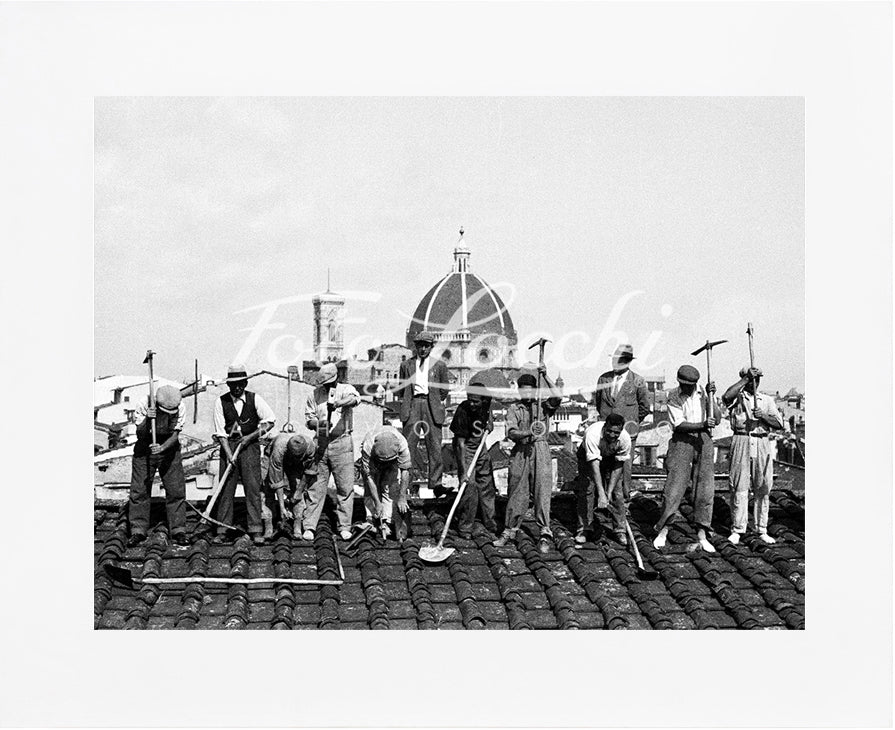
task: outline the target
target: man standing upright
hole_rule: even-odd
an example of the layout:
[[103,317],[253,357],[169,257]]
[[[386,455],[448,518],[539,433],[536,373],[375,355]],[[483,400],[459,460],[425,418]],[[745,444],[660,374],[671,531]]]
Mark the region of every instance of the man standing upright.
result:
[[716,552],[706,537],[711,531],[714,497],[714,445],[710,433],[720,418],[720,411],[714,397],[714,383],[708,382],[705,391],[696,387],[700,374],[694,366],[684,365],[677,370],[678,387],[670,391],[667,402],[668,414],[673,431],[665,461],[667,476],[664,494],[664,509],[656,528],[658,533],[653,545],[657,548],[665,547],[669,522],[679,517],[678,510],[692,478],[694,495],[693,520],[698,531],[697,538],[702,548],[708,552]]
[[644,378],[630,370],[630,363],[634,358],[632,345],[623,344],[618,346],[613,356],[613,369],[601,375],[598,380],[594,396],[594,402],[601,421],[605,421],[608,416],[613,413],[621,415],[625,421],[625,430],[631,438],[630,458],[624,461],[622,479],[625,498],[630,495],[632,466],[640,425],[650,413],[650,398],[648,389]]
[[442,360],[430,358],[435,337],[429,332],[420,332],[414,341],[416,354],[414,358],[401,363],[399,371],[399,391],[401,395],[400,417],[413,461],[413,470],[419,479],[424,472],[425,466],[418,446],[420,440],[424,439],[428,460],[428,486],[438,497],[445,493],[442,483],[443,468],[442,451],[442,429],[445,419],[444,401],[448,394],[449,382],[448,369]]
[[[247,512],[247,530],[255,544],[264,544],[263,533],[261,487],[261,456],[260,437],[272,428],[276,419],[274,412],[260,395],[247,390],[248,376],[244,365],[231,365],[228,370],[227,384],[229,392],[221,396],[215,403],[213,416],[216,438],[220,445],[220,461],[219,472],[222,476],[229,463],[234,462],[234,456],[237,446],[241,447],[226,482],[222,488],[213,515],[216,519],[227,524],[233,524],[233,510],[237,479],[243,483]],[[214,542],[226,542],[226,528],[218,527]]]
[[[176,545],[185,546],[189,544],[186,528],[185,484],[179,436],[184,424],[185,412],[180,391],[172,386],[164,385],[156,392],[156,408],[141,403],[136,410],[137,424],[137,439],[134,449],[132,463],[132,477],[128,508],[128,517],[130,533],[129,545],[134,546],[146,539],[149,525],[151,488],[156,471],[160,472],[165,492],[168,525],[172,540]],[[154,418],[156,422],[156,443],[152,443],[150,425]]]
[[307,426],[316,432],[318,443],[316,457],[317,478],[306,501],[302,521],[304,539],[312,539],[324,506],[330,475],[334,477],[337,494],[336,507],[340,536],[344,540],[350,539],[353,513],[354,481],[353,410],[360,402],[359,392],[350,384],[337,382],[338,372],[335,363],[326,363],[320,369],[316,388],[309,394],[306,406]]
[[784,425],[781,415],[773,398],[756,391],[763,372],[758,368],[744,368],[740,370],[740,380],[729,387],[722,396],[722,400],[729,410],[730,423],[733,431],[731,443],[729,475],[730,487],[729,497],[733,523],[729,541],[734,544],[738,544],[747,527],[750,486],[754,494],[754,522],[759,538],[769,545],[777,541],[767,533],[769,501],[773,480],[773,446],[769,437],[769,429],[782,429]]

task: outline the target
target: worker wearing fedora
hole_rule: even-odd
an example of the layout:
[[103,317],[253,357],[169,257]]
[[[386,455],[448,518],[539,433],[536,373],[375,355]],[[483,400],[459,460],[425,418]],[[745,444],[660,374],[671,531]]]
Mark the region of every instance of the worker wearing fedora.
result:
[[[601,421],[605,421],[610,414],[619,414],[624,418],[626,431],[631,439],[631,457],[623,462],[622,485],[625,498],[629,497],[631,490],[631,478],[633,460],[636,453],[636,442],[641,423],[650,415],[650,395],[644,378],[630,370],[630,363],[635,358],[631,344],[620,344],[612,356],[613,368],[599,376],[594,395],[594,404]],[[597,508],[602,509],[608,506],[599,496]]]
[[673,430],[665,460],[667,475],[664,493],[664,508],[656,529],[658,533],[653,544],[657,549],[665,547],[669,522],[679,518],[678,510],[691,481],[691,476],[695,474],[693,514],[692,519],[698,531],[697,538],[702,548],[708,552],[716,552],[707,537],[711,530],[714,496],[714,446],[710,432],[720,420],[720,410],[714,396],[715,388],[714,383],[708,383],[704,391],[696,387],[701,373],[694,367],[685,364],[677,370],[678,387],[669,392],[667,403],[668,414]]
[[[264,544],[263,533],[261,487],[261,449],[259,440],[274,424],[276,418],[274,412],[260,395],[247,390],[248,376],[244,365],[231,365],[228,369],[227,385],[229,391],[215,401],[213,416],[215,431],[214,435],[220,446],[220,475],[224,473],[238,445],[242,446],[227,481],[222,487],[212,517],[227,524],[233,524],[233,511],[237,479],[243,483],[247,513],[247,530],[256,544]],[[219,527],[214,542],[225,542],[227,535],[227,529]]]
[[356,389],[349,384],[337,382],[338,372],[335,363],[325,363],[318,372],[317,386],[308,396],[306,404],[306,420],[308,428],[317,433],[318,444],[315,459],[317,476],[306,499],[302,517],[303,539],[313,539],[324,506],[330,475],[334,477],[337,492],[336,509],[340,534],[343,540],[350,540],[353,511],[354,481],[353,408],[360,403],[360,397]]
[[[185,412],[180,391],[172,386],[166,385],[159,388],[156,394],[156,408],[141,402],[136,410],[137,426],[137,436],[132,459],[132,474],[128,506],[130,536],[129,545],[136,545],[146,539],[149,525],[151,489],[156,470],[160,473],[165,493],[167,518],[172,541],[181,546],[189,544],[186,528],[185,484],[179,436],[184,424]],[[154,418],[156,425],[156,444],[152,443],[151,422]]]
[[775,444],[770,437],[770,429],[783,429],[783,420],[773,398],[757,391],[762,373],[761,369],[744,367],[739,372],[740,380],[729,387],[722,396],[722,401],[727,407],[733,433],[731,441],[729,476],[730,489],[729,496],[732,519],[732,530],[728,540],[737,545],[747,528],[749,493],[751,487],[754,495],[754,525],[760,539],[769,545],[777,541],[767,533],[769,504],[769,495],[773,485],[773,453]]
[[[294,516],[293,529],[294,538],[301,537],[301,520],[305,505],[305,496],[308,486],[307,482],[316,481],[316,463],[315,456],[317,447],[315,434],[299,425],[297,432],[281,432],[269,444],[267,449],[268,467],[264,483],[264,493],[267,510],[280,510],[280,495],[284,502],[292,501],[294,515],[280,514],[281,526],[290,516]],[[267,538],[273,535],[264,534]]]
[[[440,359],[431,358],[431,353],[435,338],[431,332],[423,331],[416,335],[414,342],[416,352],[415,357],[400,364],[398,385],[396,392],[401,398],[400,417],[413,461],[413,469],[416,479],[420,479],[423,473],[428,473],[428,487],[438,496],[445,493],[442,483],[443,471],[442,446],[442,429],[446,416],[444,403],[449,387],[449,375],[445,363]],[[419,448],[421,439],[425,445],[428,461],[428,468]]]
[[380,425],[368,432],[363,441],[361,451],[361,463],[365,486],[365,504],[367,520],[379,528],[384,538],[389,535],[394,524],[395,537],[401,542],[412,534],[410,509],[408,500],[412,462],[407,440],[396,428],[388,425]]

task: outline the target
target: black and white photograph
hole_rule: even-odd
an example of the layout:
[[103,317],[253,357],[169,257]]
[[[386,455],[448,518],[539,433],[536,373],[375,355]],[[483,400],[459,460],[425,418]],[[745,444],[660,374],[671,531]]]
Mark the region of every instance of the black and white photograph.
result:
[[806,623],[804,303],[804,101],[799,98],[336,98],[101,98],[96,100],[94,472],[96,629],[803,629]]
[[[105,2],[0,0],[0,122],[3,350],[3,518],[0,522],[0,727],[490,728],[521,727],[893,727],[893,1],[728,1],[348,0]],[[93,454],[86,443],[87,398],[93,399]]]

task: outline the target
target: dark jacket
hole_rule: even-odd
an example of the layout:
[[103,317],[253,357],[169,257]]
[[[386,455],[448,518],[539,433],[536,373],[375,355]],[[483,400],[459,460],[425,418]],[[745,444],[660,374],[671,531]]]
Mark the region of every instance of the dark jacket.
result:
[[[443,426],[446,417],[445,413],[444,400],[448,394],[449,377],[447,367],[441,359],[430,356],[428,402],[433,423],[437,426]],[[401,396],[400,419],[405,425],[410,418],[413,395],[413,378],[417,368],[417,359],[415,358],[401,362],[399,370],[399,386],[396,390],[396,395]]]
[[630,370],[616,397],[612,395],[612,383],[616,373],[612,371],[605,372],[599,377],[595,391],[594,402],[601,420],[603,420],[612,413],[617,413],[623,416],[626,422],[625,428],[632,437],[636,436],[639,431],[639,423],[651,412],[650,403],[650,395],[644,378]]

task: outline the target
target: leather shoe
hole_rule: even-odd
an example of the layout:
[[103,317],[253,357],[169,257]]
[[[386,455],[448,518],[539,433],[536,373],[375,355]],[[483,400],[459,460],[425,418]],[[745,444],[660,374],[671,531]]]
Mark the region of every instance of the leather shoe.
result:
[[140,533],[133,533],[127,543],[128,547],[134,547],[144,542],[147,538],[146,534]]
[[191,545],[189,536],[184,532],[177,532],[172,535],[172,541],[175,545],[182,546],[187,546]]

